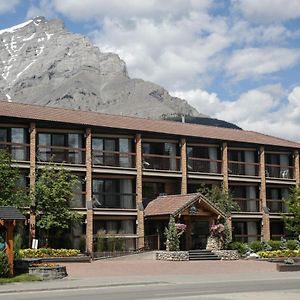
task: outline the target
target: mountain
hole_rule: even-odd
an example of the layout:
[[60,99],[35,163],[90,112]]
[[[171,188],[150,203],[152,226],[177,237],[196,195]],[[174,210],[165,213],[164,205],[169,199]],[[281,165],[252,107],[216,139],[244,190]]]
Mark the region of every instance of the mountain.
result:
[[111,53],[103,53],[82,35],[71,33],[66,30],[62,21],[58,20],[49,21],[42,17],[37,17],[22,24],[6,29],[0,30],[0,99],[17,102],[46,105],[116,114],[132,115],[151,118],[160,118],[161,116],[186,115],[198,117],[203,116],[184,100],[172,96],[162,87],[153,83],[137,79],[129,78],[125,62],[120,59],[118,55]]

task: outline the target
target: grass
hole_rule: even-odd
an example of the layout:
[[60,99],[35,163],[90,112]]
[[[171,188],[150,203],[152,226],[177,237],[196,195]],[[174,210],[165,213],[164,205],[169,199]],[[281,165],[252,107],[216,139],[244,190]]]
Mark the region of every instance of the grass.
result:
[[22,274],[17,276],[9,278],[0,278],[0,285],[3,284],[18,282],[27,282],[40,281],[42,280],[38,277],[34,275],[28,274]]

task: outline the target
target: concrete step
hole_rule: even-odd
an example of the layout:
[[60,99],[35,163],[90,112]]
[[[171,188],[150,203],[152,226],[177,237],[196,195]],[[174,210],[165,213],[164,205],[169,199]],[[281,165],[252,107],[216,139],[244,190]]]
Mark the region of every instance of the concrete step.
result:
[[220,258],[210,250],[194,249],[196,250],[190,250],[189,253],[189,260],[220,260]]
[[202,260],[220,260],[220,257],[216,256],[217,257],[195,257],[197,258],[193,257],[189,257],[189,260],[199,260],[197,261]]

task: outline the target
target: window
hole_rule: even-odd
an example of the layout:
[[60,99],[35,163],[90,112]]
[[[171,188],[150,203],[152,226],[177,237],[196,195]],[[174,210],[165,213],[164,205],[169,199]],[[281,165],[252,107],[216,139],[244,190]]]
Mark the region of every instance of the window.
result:
[[95,235],[98,231],[100,231],[108,235],[126,235],[135,234],[136,232],[135,220],[132,220],[128,219],[130,220],[95,220],[94,223],[94,231]]
[[93,179],[93,208],[110,208],[131,209],[135,209],[135,195],[133,192],[133,180],[129,179]]
[[24,128],[0,128],[0,148],[5,149],[11,154],[12,158],[12,159],[20,161],[28,160],[28,155],[27,146],[26,144],[27,140],[26,129]]
[[82,134],[69,133],[38,133],[38,157],[40,161],[49,161],[53,160],[60,163],[65,162],[72,164],[83,164],[83,151],[82,147],[83,145],[83,141]]

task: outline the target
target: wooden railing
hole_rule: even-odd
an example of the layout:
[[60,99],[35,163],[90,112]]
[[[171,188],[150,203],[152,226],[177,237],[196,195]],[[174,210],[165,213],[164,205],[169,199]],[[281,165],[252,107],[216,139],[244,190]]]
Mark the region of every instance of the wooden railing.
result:
[[293,179],[295,178],[294,173],[294,166],[275,165],[273,164],[266,164],[265,167],[265,171],[266,177],[274,178],[287,179]]
[[132,193],[94,193],[93,196],[93,208],[99,209],[102,208],[108,208],[127,209],[136,209],[136,194]]
[[181,166],[180,165],[180,157],[176,156],[161,155],[151,154],[143,154],[143,162],[142,160],[143,168],[146,169],[164,170],[175,171],[180,171]]
[[220,174],[222,169],[222,161],[220,160],[216,160],[201,158],[192,157],[188,157],[187,168],[188,172],[207,173],[209,173]]
[[29,144],[18,143],[4,142],[0,142],[0,149],[6,150],[9,154],[10,153],[12,159],[18,161],[29,161]]
[[136,155],[135,153],[125,152],[97,150],[93,150],[92,153],[93,165],[120,167],[129,168],[135,168],[135,159]]
[[228,161],[228,173],[232,175],[238,175],[255,176],[259,176],[259,163],[250,163],[238,161]]
[[241,212],[259,212],[260,210],[260,201],[259,199],[241,198],[233,198],[234,201],[238,203]]
[[78,148],[68,147],[58,146],[38,145],[37,148],[37,160],[41,162],[49,162],[51,161],[60,163],[64,162],[68,164],[85,164],[85,149],[83,148]]

